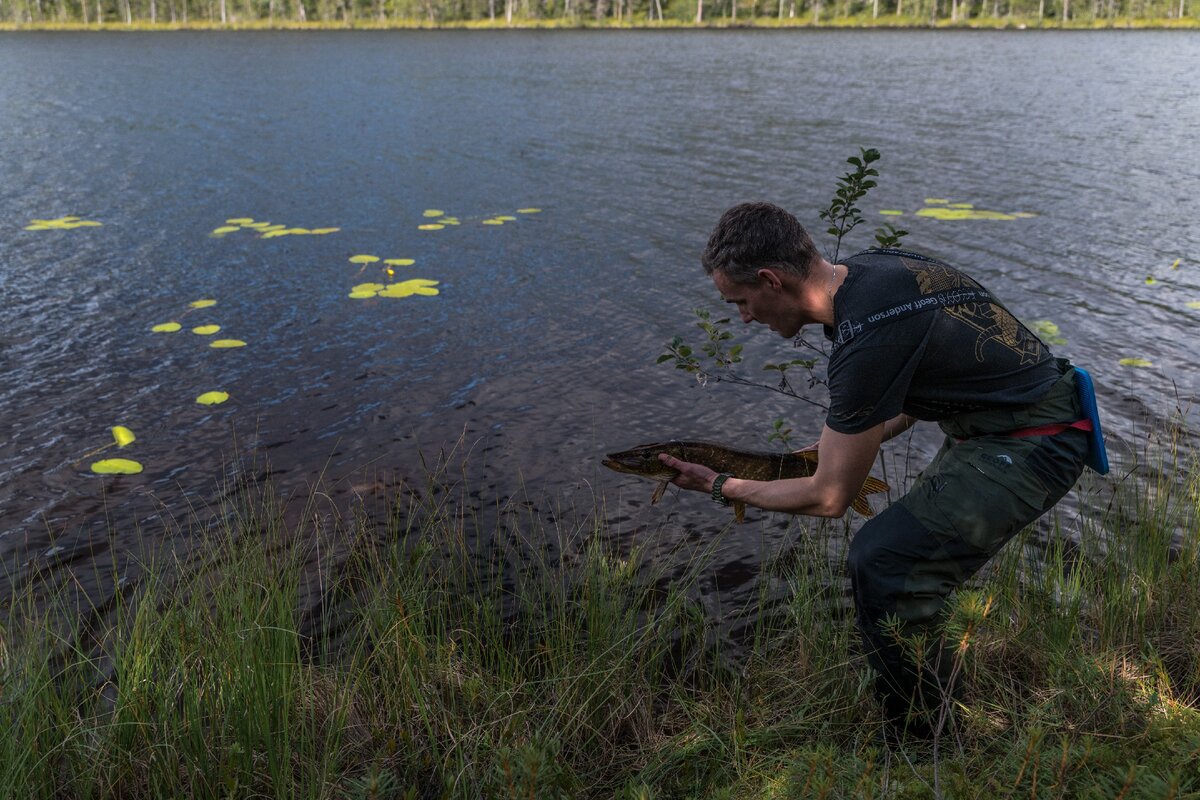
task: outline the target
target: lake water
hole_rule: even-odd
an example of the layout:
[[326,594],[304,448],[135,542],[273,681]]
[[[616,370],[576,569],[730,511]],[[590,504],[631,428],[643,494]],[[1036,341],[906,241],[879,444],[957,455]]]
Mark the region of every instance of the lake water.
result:
[[[802,443],[815,439],[822,419],[808,406],[764,391],[698,384],[655,360],[675,333],[695,338],[693,307],[721,307],[697,260],[709,229],[726,206],[756,198],[784,204],[814,229],[848,157],[865,145],[882,150],[880,185],[863,205],[867,219],[842,252],[870,245],[874,225],[892,220],[912,232],[904,244],[945,258],[977,276],[1023,319],[1054,321],[1067,342],[1054,350],[1092,369],[1116,455],[1135,449],[1147,422],[1190,408],[1200,383],[1195,366],[1200,274],[1199,36],[1184,32],[696,32],[433,32],[0,34],[0,420],[0,560],[11,578],[58,553],[124,552],[211,499],[220,480],[270,473],[285,493],[323,484],[337,506],[399,480],[420,482],[423,460],[466,458],[471,497],[484,509],[522,501],[546,518],[603,504],[616,534],[663,551],[721,536],[713,586],[746,585],[759,562],[794,535],[786,520],[763,515],[732,534],[703,497],[674,495],[648,508],[649,484],[599,467],[603,452],[659,438],[710,438],[764,448],[772,419],[787,418]],[[118,453],[145,465],[137,477],[96,477],[88,469],[115,424],[130,427],[138,440]],[[1009,220],[942,220],[914,215],[930,198],[1029,215]],[[349,299],[353,285],[416,278],[438,281],[438,296]],[[234,217],[337,233],[263,238],[249,230],[210,235]],[[746,339],[750,367],[795,353],[763,330]],[[888,452],[918,467],[937,443],[929,431]],[[71,215],[103,224],[67,230],[24,231],[30,221]],[[349,264],[356,253],[415,260],[388,279],[379,264]],[[462,224],[425,232],[429,208],[457,217]],[[226,404],[200,407],[194,398],[212,389],[230,393]],[[245,340],[244,348],[217,350],[206,345],[219,336]],[[154,324],[181,321],[180,333],[151,333]],[[215,338],[189,332],[204,323],[223,327]],[[1120,366],[1123,358],[1145,358],[1152,367]],[[188,310],[201,297],[217,305]]]

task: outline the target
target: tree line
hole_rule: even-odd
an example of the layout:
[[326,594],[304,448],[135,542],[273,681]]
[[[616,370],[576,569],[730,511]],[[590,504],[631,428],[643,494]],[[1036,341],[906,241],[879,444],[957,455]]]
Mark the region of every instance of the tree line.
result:
[[31,26],[65,24],[109,26],[180,25],[353,25],[493,23],[499,25],[546,23],[571,25],[680,23],[685,24],[832,24],[880,21],[913,24],[1004,24],[1017,21],[1039,25],[1071,24],[1124,25],[1144,21],[1196,22],[1194,4],[1185,0],[0,0],[0,23]]

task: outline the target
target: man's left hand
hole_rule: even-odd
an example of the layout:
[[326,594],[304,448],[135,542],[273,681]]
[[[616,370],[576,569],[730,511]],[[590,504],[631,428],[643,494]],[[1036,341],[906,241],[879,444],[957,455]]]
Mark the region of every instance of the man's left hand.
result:
[[713,481],[719,474],[705,465],[686,462],[662,452],[659,456],[660,461],[665,465],[679,471],[678,475],[673,478],[671,482],[684,489],[707,493],[711,493]]

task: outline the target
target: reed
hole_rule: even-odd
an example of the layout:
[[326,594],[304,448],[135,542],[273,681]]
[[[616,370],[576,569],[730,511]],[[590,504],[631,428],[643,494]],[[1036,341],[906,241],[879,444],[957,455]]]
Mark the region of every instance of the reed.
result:
[[383,530],[364,516],[324,521],[309,508],[294,514],[268,492],[246,492],[195,537],[205,543],[187,556],[147,563],[135,584],[114,587],[117,602],[107,616],[78,609],[68,593],[22,591],[9,600],[0,643],[0,797],[624,797],[1186,797],[1200,790],[1200,552],[1196,544],[1197,470],[1176,452],[1135,489],[1098,487],[1094,506],[1043,544],[1029,531],[955,600],[943,631],[968,688],[938,742],[886,749],[843,589],[842,559],[826,555],[845,537],[841,529],[796,527],[795,547],[762,577],[790,588],[782,607],[760,600],[757,626],[737,659],[717,650],[714,624],[697,601],[697,578],[711,564],[707,550],[671,579],[641,554],[621,552],[606,532],[601,509],[559,514],[553,530],[515,504],[480,511],[445,469],[432,469],[426,485],[398,500]]

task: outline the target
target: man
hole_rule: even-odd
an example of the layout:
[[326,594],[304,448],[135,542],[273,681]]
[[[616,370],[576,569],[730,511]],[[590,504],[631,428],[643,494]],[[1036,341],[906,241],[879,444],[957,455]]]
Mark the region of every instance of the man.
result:
[[759,322],[789,340],[807,324],[821,324],[833,345],[828,366],[829,410],[819,442],[820,464],[812,477],[763,482],[742,480],[664,455],[660,459],[680,472],[673,482],[684,488],[707,492],[720,502],[739,501],[765,509],[822,517],[842,517],[867,477],[882,442],[907,430],[918,420],[937,421],[948,438],[907,494],[862,526],[850,544],[848,563],[857,616],[868,659],[877,672],[876,691],[889,721],[911,733],[930,734],[937,723],[931,712],[945,707],[956,688],[950,684],[950,659],[936,645],[918,665],[885,622],[896,616],[905,636],[929,630],[931,640],[949,594],[983,566],[1014,534],[1048,510],[1073,486],[1084,468],[1089,444],[1071,365],[1052,357],[1045,345],[972,278],[938,260],[899,250],[871,250],[834,265],[819,255],[804,228],[787,211],[766,203],[736,205],[721,217],[703,254],[703,266],[726,301],[736,306],[744,323]]

